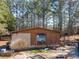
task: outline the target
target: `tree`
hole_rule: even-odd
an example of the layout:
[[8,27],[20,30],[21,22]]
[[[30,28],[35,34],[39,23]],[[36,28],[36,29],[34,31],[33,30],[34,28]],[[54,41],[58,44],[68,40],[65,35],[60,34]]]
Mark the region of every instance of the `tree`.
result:
[[10,22],[12,18],[10,17],[12,17],[8,6],[7,7],[7,3],[6,0],[0,0],[0,34],[5,32],[9,30],[5,28],[9,25],[7,23],[9,20]]
[[[75,6],[76,8],[79,4],[78,5],[79,1],[78,2],[74,0],[7,0],[9,1],[9,5],[14,16],[16,16],[16,20],[17,20],[16,24],[17,28],[21,29],[26,28],[35,27],[39,26],[37,27],[43,27],[44,29],[44,27],[49,29],[56,30],[57,30],[63,33],[68,32],[70,32],[73,27],[73,23],[72,25],[73,20],[72,20],[74,16],[71,15],[75,13],[74,9],[75,11]],[[69,1],[73,2],[70,4],[74,6],[70,6],[69,3],[68,5]],[[71,9],[73,10],[68,10]]]
[[10,32],[15,30],[16,26],[16,21],[14,17],[13,18],[13,14],[11,20],[9,20],[7,21],[7,25],[6,29]]

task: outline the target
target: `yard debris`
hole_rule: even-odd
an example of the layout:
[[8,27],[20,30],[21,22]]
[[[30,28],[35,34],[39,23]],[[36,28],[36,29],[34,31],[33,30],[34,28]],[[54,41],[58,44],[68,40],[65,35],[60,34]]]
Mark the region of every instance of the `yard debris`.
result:
[[46,58],[40,55],[36,55],[31,58],[33,59],[44,59]]

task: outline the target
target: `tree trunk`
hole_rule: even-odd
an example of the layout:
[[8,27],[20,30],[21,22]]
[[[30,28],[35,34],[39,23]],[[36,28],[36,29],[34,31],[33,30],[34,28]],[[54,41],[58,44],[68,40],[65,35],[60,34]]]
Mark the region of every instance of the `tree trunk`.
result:
[[62,4],[61,0],[59,0],[59,11],[58,12],[59,22],[58,26],[59,24],[59,31],[62,32],[62,11],[61,13],[62,8]]

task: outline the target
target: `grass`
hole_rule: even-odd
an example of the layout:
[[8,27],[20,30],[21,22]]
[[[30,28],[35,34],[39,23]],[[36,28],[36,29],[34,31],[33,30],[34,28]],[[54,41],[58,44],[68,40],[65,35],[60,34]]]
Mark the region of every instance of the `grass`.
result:
[[33,50],[30,52],[35,53],[48,53],[48,50]]

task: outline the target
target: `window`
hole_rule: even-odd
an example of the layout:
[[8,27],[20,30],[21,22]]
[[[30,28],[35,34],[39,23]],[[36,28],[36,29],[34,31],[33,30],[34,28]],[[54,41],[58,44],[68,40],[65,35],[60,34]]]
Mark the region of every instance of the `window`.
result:
[[44,42],[46,39],[46,35],[43,33],[39,33],[39,35],[38,33],[36,37],[37,41],[42,42]]

